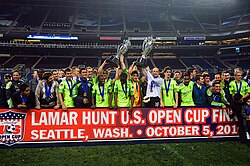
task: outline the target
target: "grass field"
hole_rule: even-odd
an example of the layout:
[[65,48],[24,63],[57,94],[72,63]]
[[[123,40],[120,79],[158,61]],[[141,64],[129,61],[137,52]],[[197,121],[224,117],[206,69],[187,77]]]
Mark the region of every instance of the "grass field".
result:
[[0,149],[0,156],[1,160],[0,165],[8,166],[11,165],[82,165],[101,165],[105,166],[130,165],[156,166],[161,165],[185,165],[189,166],[198,165],[196,166],[205,165],[231,165],[250,166],[250,148],[248,143],[248,145],[237,142],[201,142],[199,143],[183,143],[161,144],[148,144],[126,145],[93,146],[79,147],[68,147],[46,148],[28,148],[6,149]]

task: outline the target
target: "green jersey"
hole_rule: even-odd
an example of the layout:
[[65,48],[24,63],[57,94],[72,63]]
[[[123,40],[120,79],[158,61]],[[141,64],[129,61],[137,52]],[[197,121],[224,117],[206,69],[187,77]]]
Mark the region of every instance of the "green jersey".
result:
[[91,79],[90,79],[87,81],[93,85],[98,84],[97,76],[94,74]]
[[58,92],[62,94],[65,106],[68,107],[74,107],[74,101],[72,97],[72,92],[74,85],[76,82],[75,80],[71,80],[71,81],[65,79],[63,80],[62,81],[59,86]]
[[187,86],[183,84],[180,84],[178,88],[179,93],[180,91],[181,97],[181,106],[195,106],[195,104],[194,104],[192,95],[194,83],[191,80]]
[[108,107],[109,105],[109,99],[110,95],[108,94],[112,92],[112,86],[109,80],[108,82],[107,82],[105,82],[103,86],[99,85],[99,83],[95,84],[94,85],[92,91],[92,97],[96,98],[95,99],[96,105],[95,103],[96,107]]
[[250,88],[247,82],[243,80],[238,83],[234,80],[230,82],[229,87],[230,94],[234,94],[239,93],[243,96],[248,93],[250,93]]
[[131,103],[131,99],[130,97],[134,95],[134,91],[132,87],[132,84],[130,80],[127,80],[126,83],[122,84],[120,80],[116,80],[114,87],[114,93],[117,93],[117,103],[118,107],[130,107]]
[[162,88],[161,87],[162,95],[162,99],[165,107],[166,106],[173,106],[175,103],[175,92],[179,91],[178,90],[178,87],[176,81],[174,79],[170,79],[168,82],[166,79],[163,79]]
[[227,99],[226,99],[224,90],[223,90],[219,93],[213,93],[209,90],[211,89],[207,89],[207,93],[206,91],[208,102],[212,105],[210,106],[222,107],[226,105],[227,103]]

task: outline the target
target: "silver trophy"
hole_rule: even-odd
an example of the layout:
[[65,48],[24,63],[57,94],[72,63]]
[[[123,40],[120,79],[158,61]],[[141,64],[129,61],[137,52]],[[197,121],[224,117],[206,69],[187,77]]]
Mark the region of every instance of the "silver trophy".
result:
[[118,66],[119,62],[119,59],[121,55],[125,54],[128,50],[128,46],[132,45],[130,44],[132,43],[128,40],[123,40],[123,43],[122,43],[118,46],[116,55],[114,55],[110,56],[107,60],[110,65],[113,66]]
[[151,35],[150,37],[146,37],[143,42],[142,48],[143,52],[141,57],[138,58],[136,62],[136,66],[141,67],[145,67],[147,63],[147,57],[151,51],[155,42],[155,40]]

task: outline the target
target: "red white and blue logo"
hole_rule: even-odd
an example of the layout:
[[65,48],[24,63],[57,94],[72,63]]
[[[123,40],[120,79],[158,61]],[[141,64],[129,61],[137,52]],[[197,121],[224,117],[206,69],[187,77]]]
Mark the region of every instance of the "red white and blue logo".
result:
[[4,144],[8,146],[11,146],[19,142],[23,139],[24,133],[24,129],[25,123],[26,113],[12,112],[10,109],[8,112],[0,113],[0,144]]

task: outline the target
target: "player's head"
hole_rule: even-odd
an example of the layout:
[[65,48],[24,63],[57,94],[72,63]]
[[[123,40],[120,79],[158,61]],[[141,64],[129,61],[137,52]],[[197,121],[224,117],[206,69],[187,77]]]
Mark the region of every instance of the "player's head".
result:
[[71,79],[72,77],[72,70],[70,68],[66,68],[65,71],[66,80],[67,79]]
[[188,85],[191,79],[190,80],[190,75],[187,73],[185,73],[183,77],[184,82],[183,80],[184,85]]
[[29,96],[31,91],[29,86],[26,84],[22,84],[20,87],[20,91],[23,96]]
[[14,81],[18,81],[21,77],[21,75],[19,71],[17,70],[15,70],[14,72],[13,70],[12,77]]
[[98,77],[98,82],[101,86],[102,85],[105,83],[105,79],[103,75],[104,74],[99,74]]
[[43,80],[45,80],[48,84],[52,84],[53,80],[53,75],[49,72],[45,72],[43,75]]
[[229,82],[230,80],[230,72],[229,71],[225,71],[223,72],[224,78],[224,80]]
[[242,71],[236,71],[234,74],[235,80],[237,81],[241,81],[242,79]]
[[133,71],[131,74],[132,81],[137,82],[138,82],[139,77],[139,73],[137,71]]
[[4,81],[6,85],[12,78],[13,77],[9,74],[5,74],[4,77]]
[[79,76],[80,70],[77,66],[73,66],[72,69],[72,73],[74,77],[78,77]]
[[87,79],[87,72],[86,68],[81,68],[80,70],[80,74],[81,78],[86,79]]
[[127,74],[123,72],[122,74],[121,72],[120,78],[121,82],[125,82],[127,79]]
[[53,76],[54,80],[58,80],[59,79],[59,75],[58,70],[55,69],[51,71],[51,73]]
[[199,74],[194,77],[196,83],[200,85],[204,84],[204,79],[202,75]]
[[39,68],[38,71],[38,75],[39,79],[42,79],[42,77],[44,73],[44,69],[43,68]]
[[85,69],[87,69],[87,76],[88,78],[92,78],[93,72],[93,68],[90,66],[89,66]]
[[178,70],[174,72],[174,79],[178,81],[181,79],[181,71]]
[[168,66],[165,68],[164,69],[165,78],[170,78],[172,71],[171,67],[169,66]]
[[108,79],[108,71],[107,70],[103,70],[103,76],[105,80]]
[[65,70],[62,68],[61,68],[58,73],[58,77],[61,78],[65,77]]
[[160,68],[153,68],[152,73],[153,77],[158,77],[160,72],[159,69]]
[[246,102],[247,105],[250,106],[250,98],[249,96]]
[[203,76],[205,84],[208,85],[210,82],[210,75],[208,73],[204,73],[202,76]]
[[197,73],[195,69],[193,68],[189,68],[187,71],[187,73],[191,76],[189,77],[193,77],[192,78],[196,76]]
[[219,72],[217,72],[214,77],[215,80],[217,81],[221,81],[221,73]]
[[215,91],[216,92],[221,92],[221,88],[220,81],[214,81],[213,84],[212,84]]

